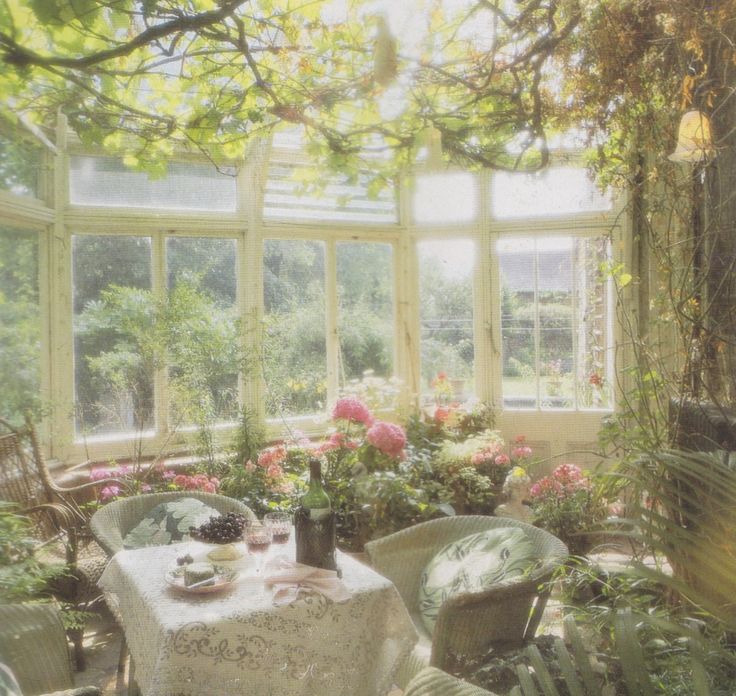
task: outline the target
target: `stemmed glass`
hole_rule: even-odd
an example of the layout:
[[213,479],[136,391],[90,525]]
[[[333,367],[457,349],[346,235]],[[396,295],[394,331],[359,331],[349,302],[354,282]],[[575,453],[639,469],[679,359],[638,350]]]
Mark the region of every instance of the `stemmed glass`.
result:
[[244,530],[244,539],[246,543],[248,551],[254,555],[256,559],[256,574],[260,574],[264,556],[270,546],[272,539],[272,529],[270,526],[256,522],[247,525]]
[[291,530],[291,515],[283,512],[271,512],[264,515],[264,524],[272,529],[272,543],[278,545],[282,545],[287,543],[289,539]]

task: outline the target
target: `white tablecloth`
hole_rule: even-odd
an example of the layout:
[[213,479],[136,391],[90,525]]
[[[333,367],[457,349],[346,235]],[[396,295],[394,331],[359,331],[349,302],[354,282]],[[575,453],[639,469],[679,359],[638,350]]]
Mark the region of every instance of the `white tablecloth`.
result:
[[[188,551],[199,561],[210,547],[195,543],[121,551],[110,561],[99,583],[109,603],[121,622],[135,666],[135,676],[144,696],[381,696],[388,691],[401,661],[408,655],[418,636],[395,586],[369,568],[344,554],[337,554],[344,582],[353,596],[346,602],[336,603],[314,594],[283,606],[273,606],[273,591],[255,576],[253,560],[247,556],[231,565],[238,567],[242,574],[232,589],[212,594],[188,594],[167,586],[164,579],[165,571],[175,565],[176,557]],[[293,547],[290,543],[283,552],[293,560]]]

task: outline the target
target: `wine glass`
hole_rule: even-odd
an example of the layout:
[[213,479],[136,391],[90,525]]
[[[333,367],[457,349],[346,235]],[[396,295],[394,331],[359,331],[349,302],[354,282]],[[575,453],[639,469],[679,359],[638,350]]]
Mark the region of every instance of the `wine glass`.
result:
[[283,512],[271,512],[264,515],[264,524],[272,529],[272,543],[278,545],[283,545],[287,543],[289,539],[291,530],[291,515]]
[[256,574],[260,574],[263,561],[263,557],[268,550],[272,540],[272,528],[267,525],[259,523],[253,523],[246,526],[244,532],[244,538],[249,552],[255,556],[256,560]]

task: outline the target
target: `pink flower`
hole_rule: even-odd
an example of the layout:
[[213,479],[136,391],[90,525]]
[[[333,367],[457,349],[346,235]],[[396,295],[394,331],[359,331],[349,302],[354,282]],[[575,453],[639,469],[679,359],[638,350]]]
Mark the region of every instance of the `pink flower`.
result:
[[395,424],[382,421],[376,421],[366,433],[366,438],[369,443],[388,456],[401,459],[404,455],[403,450],[406,444],[406,435],[402,427]]
[[532,455],[532,450],[529,446],[523,445],[517,447],[512,450],[511,456],[516,459],[523,459],[528,457]]
[[208,482],[202,486],[202,490],[203,490],[208,493],[215,493],[217,489],[217,488],[214,483]]
[[183,474],[179,474],[174,477],[173,482],[174,485],[181,488],[188,488],[189,477]]
[[99,480],[114,476],[114,473],[102,468],[97,468],[99,469],[94,469],[90,472],[89,477],[91,481],[99,481]]
[[152,486],[149,484],[142,484],[141,489],[141,490],[143,493],[147,493],[152,491]]
[[176,472],[172,470],[163,471],[162,478],[165,481],[170,481],[174,479],[176,475]]
[[111,485],[103,488],[100,492],[100,499],[104,501],[109,500],[119,495],[122,489],[117,485]]
[[282,468],[279,464],[274,462],[267,467],[266,474],[267,476],[274,479],[278,479],[282,477],[284,472]]
[[494,460],[496,465],[501,466],[506,466],[510,464],[510,459],[507,455],[503,454],[499,454]]
[[287,455],[286,447],[282,444],[281,444],[263,449],[258,457],[257,464],[261,467],[267,469],[272,463],[279,463],[285,459]]
[[358,399],[354,397],[344,397],[337,400],[332,412],[332,418],[335,420],[341,419],[363,423],[366,427],[370,427],[374,420],[368,408]]
[[245,470],[249,473],[253,473],[256,469],[256,465],[251,461],[253,460],[248,459],[244,466]]
[[280,493],[286,495],[291,495],[294,491],[294,486],[293,482],[288,480],[284,480],[274,485],[271,490],[275,492]]
[[477,466],[481,464],[485,461],[485,456],[483,452],[475,452],[471,457],[471,463],[473,466]]

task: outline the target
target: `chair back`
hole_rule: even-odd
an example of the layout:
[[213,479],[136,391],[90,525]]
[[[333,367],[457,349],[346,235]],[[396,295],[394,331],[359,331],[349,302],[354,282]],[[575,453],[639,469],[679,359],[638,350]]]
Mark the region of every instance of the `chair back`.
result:
[[29,511],[40,538],[45,541],[59,533],[59,527],[48,507],[54,500],[53,491],[50,489],[48,471],[43,460],[40,465],[36,455],[39,451],[34,432],[28,424],[22,428],[16,428],[0,418],[0,425],[3,431],[0,435],[0,499],[17,504],[20,511]]
[[170,492],[137,495],[119,499],[105,505],[94,513],[90,521],[90,528],[95,539],[110,557],[123,549],[123,540],[127,533],[141,521],[156,505],[182,498],[196,498],[223,514],[234,512],[242,514],[248,519],[255,520],[256,516],[248,506],[238,500],[222,495],[197,491],[176,491]]
[[10,668],[18,681],[23,694],[31,696],[67,689],[73,686],[72,664],[65,631],[60,618],[58,606],[51,604],[8,604],[0,607],[0,661]]

